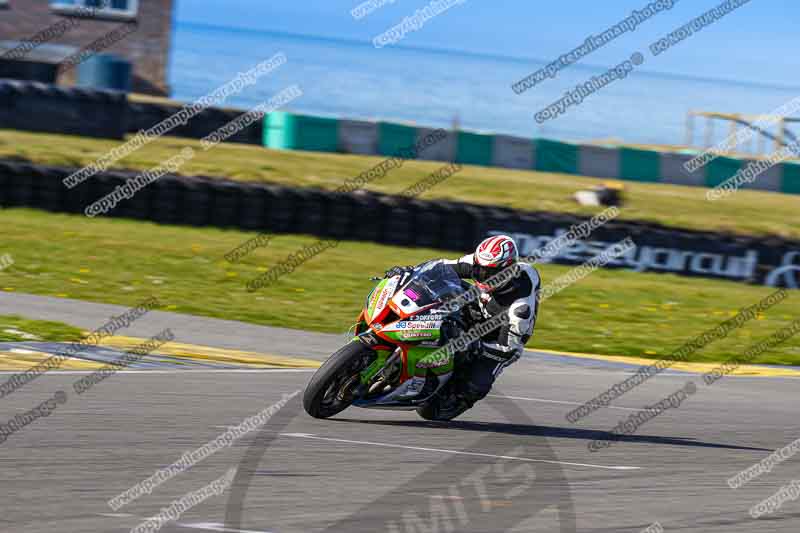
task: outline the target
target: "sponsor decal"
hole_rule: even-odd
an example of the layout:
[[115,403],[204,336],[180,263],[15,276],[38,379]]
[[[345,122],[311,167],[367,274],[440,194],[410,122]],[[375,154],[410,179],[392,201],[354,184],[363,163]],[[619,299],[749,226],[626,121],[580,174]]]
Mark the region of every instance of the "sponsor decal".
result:
[[380,294],[375,288],[374,288],[370,295],[369,300],[367,307],[369,309],[373,309],[376,307],[374,307]]
[[384,289],[381,294],[377,304],[378,309],[382,309],[385,305],[388,299],[389,293],[388,289]]
[[394,329],[427,329],[425,330],[434,329],[438,329],[441,327],[442,321],[400,321],[394,325]]
[[419,298],[419,294],[414,291],[413,289],[408,288],[403,291],[403,293],[407,296],[411,299],[411,300],[416,302]]
[[[625,268],[639,272],[654,271],[659,272],[690,273],[694,275],[742,280],[750,280],[755,278],[759,257],[758,251],[752,249],[742,250],[743,255],[736,255],[642,245],[633,245],[625,254],[608,262],[608,266]],[[559,250],[557,254],[541,261],[571,264],[583,263],[599,255],[614,243],[602,241],[580,240]],[[512,233],[511,237],[519,244],[521,256],[527,256],[567,233],[567,230],[559,229],[552,236],[521,233]],[[493,229],[488,235],[497,235],[505,233]]]
[[411,338],[430,338],[433,334],[432,332],[424,331],[405,331],[400,334],[406,339]]
[[437,321],[441,320],[442,316],[436,316],[429,314],[425,314],[427,315],[416,315],[408,318],[407,321]]
[[393,279],[389,281],[382,291],[378,300],[377,305],[375,309],[375,315],[378,315],[384,308],[388,300],[395,291],[397,284],[397,278],[393,278]]
[[798,281],[800,278],[800,251],[791,251],[784,254],[781,265],[770,272],[764,281],[767,285],[775,287],[779,286],[794,289],[800,288]]

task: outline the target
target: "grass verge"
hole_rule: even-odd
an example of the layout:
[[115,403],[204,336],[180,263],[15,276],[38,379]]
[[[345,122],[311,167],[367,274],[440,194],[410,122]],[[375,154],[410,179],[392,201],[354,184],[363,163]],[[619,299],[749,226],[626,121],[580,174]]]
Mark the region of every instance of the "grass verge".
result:
[[[11,253],[16,263],[0,273],[0,306],[5,292],[19,292],[131,306],[150,294],[159,298],[169,311],[292,328],[340,333],[349,329],[373,284],[368,278],[394,265],[413,264],[445,254],[441,251],[387,246],[369,243],[344,242],[323,252],[269,286],[250,294],[244,284],[317,239],[308,236],[278,235],[233,265],[222,256],[257,234],[245,232],[157,225],[152,223],[55,214],[25,209],[0,210],[0,223],[5,231],[0,253]],[[655,358],[666,356],[680,345],[734,315],[742,307],[753,304],[772,292],[772,288],[666,275],[600,270],[543,303],[535,335],[528,347],[546,349]],[[716,341],[693,356],[694,361],[722,361],[800,317],[800,294],[796,290],[784,301],[731,334],[728,338]],[[800,365],[800,335],[765,353],[755,362]],[[540,265],[545,283],[570,270],[566,266]]]
[[[269,150],[258,146],[223,144],[208,152],[202,152],[197,141],[166,137],[157,140],[118,162],[115,167],[141,170],[155,167],[187,146],[198,148],[196,157],[181,169],[181,174],[220,176],[242,181],[279,183],[285,185],[334,189],[346,179],[356,176],[381,161],[381,157],[310,152]],[[730,197],[714,202],[706,201],[704,188],[625,182],[627,204],[621,214],[621,219],[639,219],[684,228],[800,238],[800,196],[754,191],[741,191]],[[446,199],[540,211],[565,212],[588,215],[597,211],[592,208],[582,207],[573,202],[572,195],[576,190],[597,185],[598,179],[570,175],[470,166],[465,166],[462,171],[420,197],[430,199]],[[0,157],[50,165],[85,166],[119,145],[118,141],[93,139],[71,136],[0,130]],[[408,161],[403,167],[368,185],[368,189],[388,193],[398,193],[442,166],[441,162]]]
[[16,315],[0,315],[0,342],[27,341],[72,341],[80,338],[82,331],[78,328],[59,322],[27,319]]

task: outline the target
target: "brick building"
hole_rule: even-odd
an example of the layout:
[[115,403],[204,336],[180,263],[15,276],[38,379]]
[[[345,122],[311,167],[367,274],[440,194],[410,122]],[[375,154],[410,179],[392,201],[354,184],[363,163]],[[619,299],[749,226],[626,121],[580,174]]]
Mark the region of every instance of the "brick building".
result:
[[[104,53],[115,54],[132,64],[132,91],[142,93],[163,96],[169,96],[168,72],[173,20],[174,0],[0,0],[0,61],[14,59],[15,65],[50,64],[58,64],[108,35],[121,35],[120,40],[106,39],[100,47]],[[76,82],[76,68],[60,71],[56,76],[58,85],[70,85]],[[8,52],[16,48],[16,56],[12,57]],[[6,74],[5,77],[24,77]]]

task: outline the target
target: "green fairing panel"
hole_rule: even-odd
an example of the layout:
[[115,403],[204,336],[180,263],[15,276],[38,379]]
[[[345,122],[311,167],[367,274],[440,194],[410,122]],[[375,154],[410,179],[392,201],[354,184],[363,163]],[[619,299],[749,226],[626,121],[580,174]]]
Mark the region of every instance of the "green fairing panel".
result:
[[367,383],[374,377],[376,373],[384,367],[387,359],[393,350],[376,350],[375,352],[377,356],[375,360],[365,369],[361,373],[361,383]]
[[[440,349],[436,347],[415,346],[408,349],[408,362],[407,371],[409,375],[424,377],[429,369],[436,375],[441,375],[453,371],[453,357],[441,352],[433,357],[427,358]],[[436,363],[428,367],[417,368],[419,362],[426,358],[428,363]]]
[[384,332],[384,335],[391,340],[397,342],[401,342],[404,340],[399,332]]

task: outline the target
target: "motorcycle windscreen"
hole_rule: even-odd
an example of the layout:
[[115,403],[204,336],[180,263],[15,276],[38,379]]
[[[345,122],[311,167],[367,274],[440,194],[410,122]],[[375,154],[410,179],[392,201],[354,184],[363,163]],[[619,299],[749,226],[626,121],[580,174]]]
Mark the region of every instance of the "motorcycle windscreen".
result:
[[455,297],[465,292],[460,279],[453,268],[439,260],[425,263],[416,270],[410,280],[392,299],[392,303],[399,315],[403,318],[414,314],[436,303],[442,302]]

